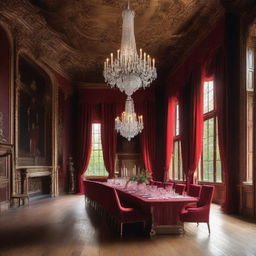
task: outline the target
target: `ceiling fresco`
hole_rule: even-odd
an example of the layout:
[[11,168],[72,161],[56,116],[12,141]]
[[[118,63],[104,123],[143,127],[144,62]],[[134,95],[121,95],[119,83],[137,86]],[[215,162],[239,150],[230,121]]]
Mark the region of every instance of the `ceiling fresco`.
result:
[[[15,15],[19,16],[18,23],[22,25],[26,24],[31,28],[17,32],[22,39],[22,32],[35,42],[26,42],[28,48],[48,65],[61,74],[65,74],[73,80],[80,82],[103,83],[104,79],[102,73],[104,60],[112,52],[120,48],[122,19],[121,13],[127,4],[127,0],[20,0],[3,0],[4,4],[0,4],[0,13],[8,20],[14,19]],[[190,50],[214,25],[223,13],[223,9],[218,0],[130,0],[130,7],[135,10],[135,33],[137,49],[141,48],[155,58],[160,81],[165,78],[166,73],[176,66]],[[17,29],[18,25],[12,25]]]

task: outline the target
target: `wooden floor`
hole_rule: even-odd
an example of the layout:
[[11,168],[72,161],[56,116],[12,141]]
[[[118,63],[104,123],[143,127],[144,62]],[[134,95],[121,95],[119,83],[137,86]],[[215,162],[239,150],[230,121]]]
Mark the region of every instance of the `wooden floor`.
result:
[[198,228],[196,224],[185,224],[185,235],[168,235],[156,236],[152,238],[145,236],[140,232],[135,232],[134,236],[132,230],[140,231],[141,226],[136,226],[130,225],[125,227],[125,233],[122,241],[116,232],[111,228],[89,207],[85,205],[84,197],[75,195],[77,196],[64,196],[53,199],[45,199],[32,204],[28,207],[22,207],[18,209],[11,210],[0,215],[0,256],[19,256],[104,256],[164,256],[168,255],[175,256],[201,255],[256,256],[256,224],[247,222],[238,218],[222,214],[218,206],[213,205],[212,209],[211,222],[212,234],[208,235],[207,224],[200,224]]

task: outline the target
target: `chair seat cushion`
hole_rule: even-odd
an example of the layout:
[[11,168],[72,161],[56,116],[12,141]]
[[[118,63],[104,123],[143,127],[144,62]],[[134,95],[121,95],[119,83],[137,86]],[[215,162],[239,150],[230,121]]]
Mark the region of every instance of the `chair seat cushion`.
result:
[[209,212],[210,208],[207,206],[204,207],[188,208],[187,209],[185,208],[182,209],[180,215],[180,220],[184,222],[208,222],[209,220]]
[[189,203],[185,205],[185,209],[192,208],[198,207],[197,206],[197,202],[191,202],[193,203]]

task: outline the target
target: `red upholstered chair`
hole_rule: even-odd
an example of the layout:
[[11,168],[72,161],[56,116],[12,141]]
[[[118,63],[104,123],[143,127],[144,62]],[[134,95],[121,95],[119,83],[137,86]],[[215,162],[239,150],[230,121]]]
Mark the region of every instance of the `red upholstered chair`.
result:
[[120,230],[121,238],[123,233],[123,223],[130,223],[143,222],[145,228],[145,223],[150,217],[143,212],[138,209],[134,208],[127,207],[123,207],[120,202],[119,197],[115,189],[106,185],[95,182],[87,181],[84,182],[85,188],[85,195],[89,200],[91,205],[97,210],[98,207],[102,208],[107,213],[118,221],[120,222],[121,226]]
[[150,183],[150,185],[154,185],[158,187],[164,187],[163,183],[161,181],[157,181],[151,180]]
[[174,191],[175,189],[175,193],[182,195],[186,188],[186,185],[184,184],[175,184]]
[[148,220],[149,216],[148,216],[138,209],[132,208],[126,208],[121,205],[118,195],[115,189],[111,187],[109,187],[110,193],[111,198],[113,198],[113,200],[110,208],[109,209],[110,213],[120,222],[120,234],[122,238],[123,232],[123,224],[126,223],[131,223],[142,222],[144,225],[144,229],[145,227],[146,221]]
[[210,214],[210,208],[214,192],[214,186],[203,185],[202,188],[199,200],[197,204],[197,207],[184,209],[181,212],[180,216],[180,220],[183,222],[195,222],[200,223],[198,222],[203,222],[207,223],[209,234],[210,232],[209,218]]
[[[202,186],[200,185],[190,184],[188,188],[187,193],[188,195],[194,197],[199,198],[201,192]],[[186,208],[190,208],[197,207],[197,203],[195,202],[193,203],[189,203],[184,207]]]
[[174,182],[169,181],[167,182],[163,182],[163,184],[164,188],[169,187],[175,188],[174,187]]
[[202,186],[200,185],[190,184],[188,188],[187,194],[190,196],[194,197],[198,197],[199,198],[201,192]]

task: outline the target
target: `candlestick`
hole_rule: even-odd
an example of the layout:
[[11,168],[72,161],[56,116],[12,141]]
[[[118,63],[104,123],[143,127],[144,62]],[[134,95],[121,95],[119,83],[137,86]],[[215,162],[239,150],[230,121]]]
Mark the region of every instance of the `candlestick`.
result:
[[109,54],[111,55],[111,67],[113,67],[113,53]]

